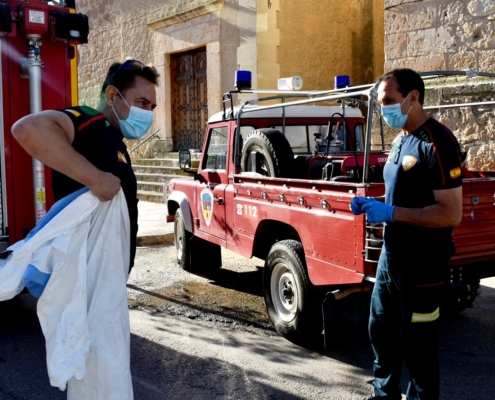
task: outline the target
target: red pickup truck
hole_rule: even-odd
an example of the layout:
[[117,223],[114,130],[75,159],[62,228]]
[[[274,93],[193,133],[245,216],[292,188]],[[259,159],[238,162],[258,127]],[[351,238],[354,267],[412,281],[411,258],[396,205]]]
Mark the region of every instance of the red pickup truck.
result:
[[[383,128],[375,107],[366,107],[376,104],[376,85],[324,92],[300,92],[247,90],[230,92],[224,95],[223,111],[209,118],[200,164],[192,179],[173,179],[166,183],[164,192],[170,218],[174,220],[178,264],[189,272],[221,267],[221,246],[249,258],[254,256],[264,260],[264,296],[269,316],[277,332],[291,341],[301,342],[325,327],[321,304],[324,299],[339,299],[352,293],[367,290],[372,286],[382,243],[382,225],[368,223],[365,215],[355,216],[348,209],[353,196],[380,196],[384,194],[382,171],[388,155]],[[450,302],[460,309],[471,305],[479,290],[479,278],[495,275],[495,173],[470,171],[463,167],[463,221],[454,231],[456,253],[451,262],[451,279]],[[233,96],[239,93],[268,94],[265,98],[256,98],[234,108]],[[191,154],[187,151],[180,151],[181,169],[191,170]],[[282,101],[276,104],[257,105],[265,99]],[[335,103],[331,105],[316,106],[317,102]],[[361,110],[366,110],[366,119]]]

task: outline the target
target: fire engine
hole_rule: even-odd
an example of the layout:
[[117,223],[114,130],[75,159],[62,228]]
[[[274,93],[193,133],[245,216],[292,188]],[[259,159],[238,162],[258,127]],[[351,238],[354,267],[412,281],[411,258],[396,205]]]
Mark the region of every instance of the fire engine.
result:
[[77,44],[87,43],[89,28],[87,16],[75,12],[75,0],[46,1],[40,0],[9,0],[0,2],[0,51],[1,57],[0,120],[0,179],[1,183],[0,212],[1,227],[0,249],[4,249],[11,244],[24,238],[27,234],[44,215],[53,202],[50,170],[37,160],[31,158],[12,137],[10,129],[13,123],[25,115],[48,109],[59,109],[78,104],[77,75]]

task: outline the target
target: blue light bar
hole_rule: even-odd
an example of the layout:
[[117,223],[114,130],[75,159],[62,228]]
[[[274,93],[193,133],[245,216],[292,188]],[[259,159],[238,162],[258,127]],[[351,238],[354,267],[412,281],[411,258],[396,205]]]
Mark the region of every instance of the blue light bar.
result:
[[251,71],[242,70],[238,70],[235,74],[235,86],[236,90],[251,89],[252,78],[252,74]]
[[338,76],[335,76],[334,81],[334,89],[341,89],[350,86],[350,77],[346,75],[342,75]]

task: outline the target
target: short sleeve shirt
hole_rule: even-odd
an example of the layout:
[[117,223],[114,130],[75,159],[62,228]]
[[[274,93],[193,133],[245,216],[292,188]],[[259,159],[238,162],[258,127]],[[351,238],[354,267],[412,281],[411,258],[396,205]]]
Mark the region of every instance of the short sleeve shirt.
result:
[[[430,117],[423,125],[408,135],[398,135],[393,142],[391,150],[384,169],[385,191],[385,202],[390,205],[408,208],[421,208],[435,204],[434,191],[458,187],[462,185],[460,148],[456,138],[448,128],[434,119]],[[384,234],[384,250],[390,254],[419,249],[450,252],[452,228],[428,228],[399,222],[387,223]]]
[[[131,250],[130,269],[133,265],[136,249],[136,239],[138,226],[137,221],[138,214],[137,205],[137,181],[131,164],[131,160],[121,132],[113,127],[103,114],[89,107],[82,106],[59,110],[69,116],[74,125],[74,140],[72,144],[73,148],[82,155],[97,168],[103,171],[111,173],[118,177],[121,181],[121,186],[125,196],[129,213],[131,233]],[[56,201],[83,187],[82,184],[52,169],[52,187]]]

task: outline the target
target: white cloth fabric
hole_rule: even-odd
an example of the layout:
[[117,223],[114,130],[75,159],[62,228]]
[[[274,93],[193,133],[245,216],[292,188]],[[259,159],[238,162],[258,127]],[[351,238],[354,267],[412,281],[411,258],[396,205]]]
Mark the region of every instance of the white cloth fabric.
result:
[[46,341],[48,371],[51,385],[65,390],[68,381],[68,400],[133,400],[133,394],[130,370],[130,328],[126,287],[130,254],[130,228],[128,212],[124,194],[121,189],[119,193],[111,202],[101,202],[88,191],[69,204],[29,240],[19,242],[8,248],[14,253],[0,265],[0,301],[12,298],[23,290],[22,278],[29,264],[33,265],[40,271],[51,275],[37,306],[38,316]]

